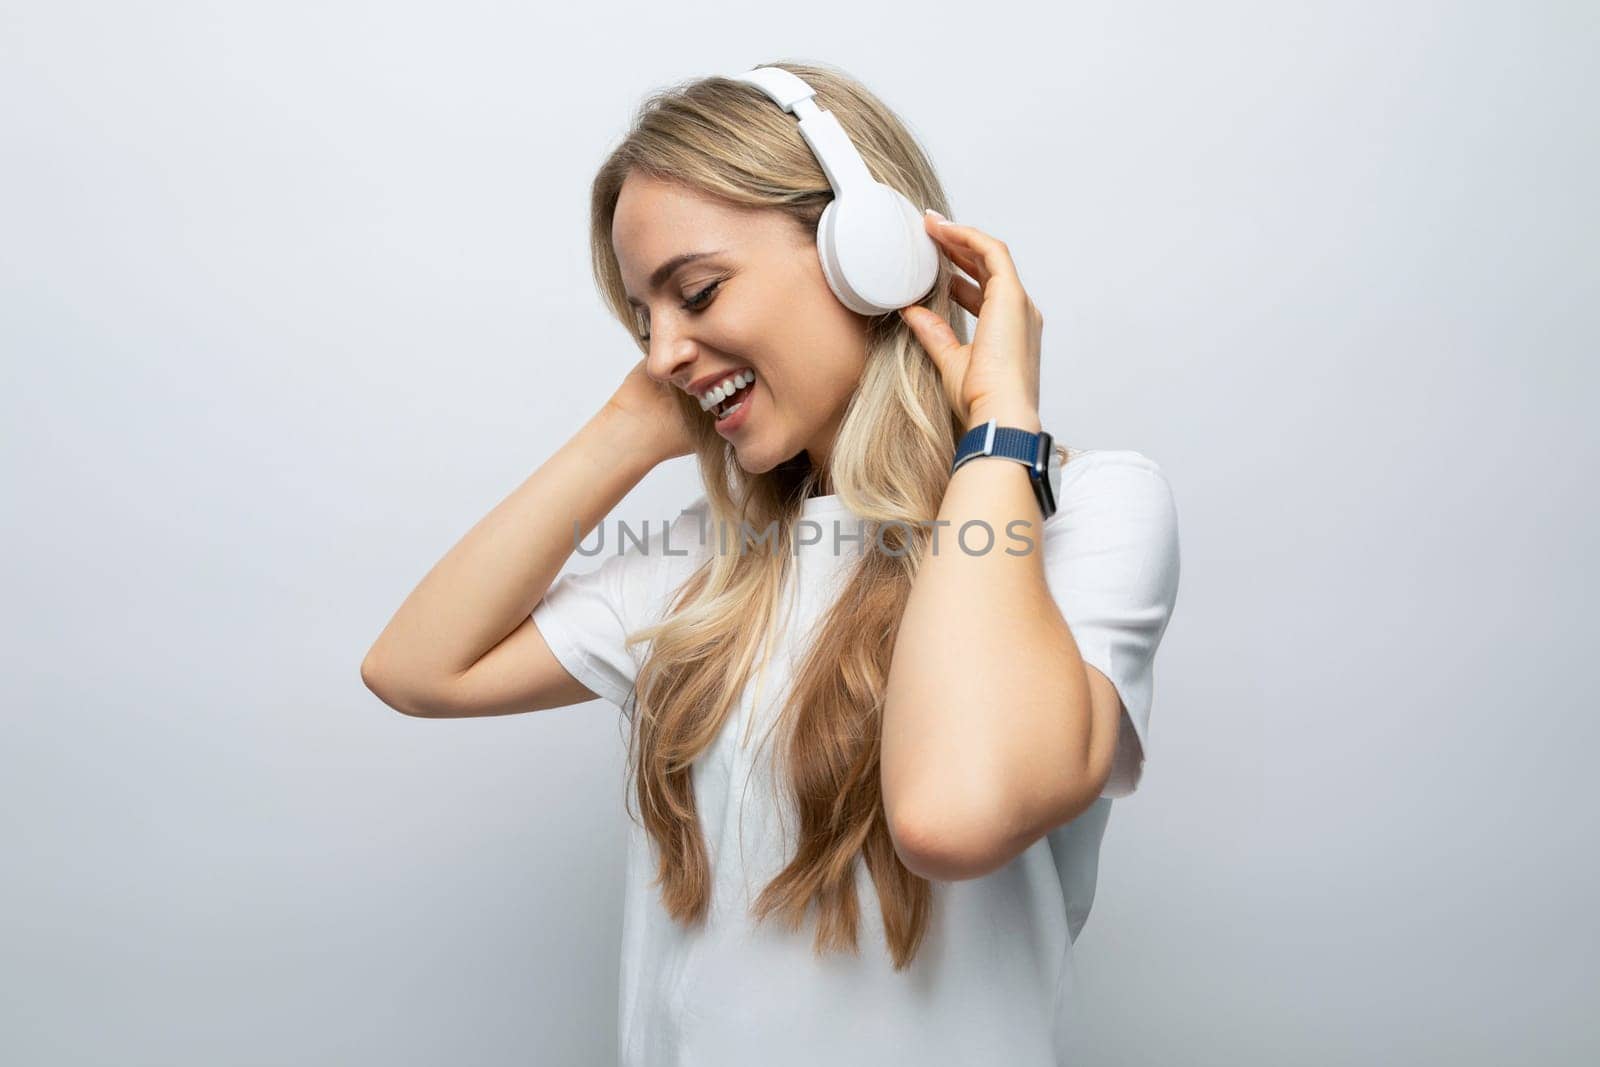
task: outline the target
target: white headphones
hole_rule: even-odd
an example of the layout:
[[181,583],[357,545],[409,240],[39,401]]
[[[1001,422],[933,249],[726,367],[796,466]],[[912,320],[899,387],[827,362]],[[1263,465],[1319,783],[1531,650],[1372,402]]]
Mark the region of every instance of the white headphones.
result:
[[799,115],[798,131],[818,159],[834,192],[834,199],[825,209],[818,223],[817,248],[824,276],[840,302],[858,314],[881,315],[918,302],[934,286],[940,260],[937,246],[924,230],[924,214],[900,192],[876,180],[837,119],[814,102],[815,90],[793,73],[778,67],[761,67],[725,77],[755,85],[787,112]]

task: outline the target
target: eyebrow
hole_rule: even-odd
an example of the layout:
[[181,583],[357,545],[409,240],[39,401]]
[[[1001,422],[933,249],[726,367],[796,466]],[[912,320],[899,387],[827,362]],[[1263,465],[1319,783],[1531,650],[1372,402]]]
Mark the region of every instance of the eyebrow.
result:
[[[671,258],[660,265],[651,275],[649,281],[649,292],[658,291],[670,276],[682,266],[701,259],[722,254],[725,250],[718,249],[712,250],[682,253]],[[631,306],[644,307],[641,302],[630,296],[626,299]]]

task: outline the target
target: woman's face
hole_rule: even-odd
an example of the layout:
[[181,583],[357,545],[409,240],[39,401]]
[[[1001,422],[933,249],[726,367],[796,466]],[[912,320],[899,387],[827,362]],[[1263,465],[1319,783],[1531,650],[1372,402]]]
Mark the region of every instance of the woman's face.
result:
[[[740,467],[751,474],[764,472],[805,450],[813,466],[826,469],[833,439],[865,366],[868,319],[843,306],[827,286],[814,245],[785,213],[725,205],[687,189],[633,172],[622,186],[614,217],[611,240],[642,334],[649,334],[646,371],[656,380],[693,393],[698,410],[701,378],[713,384],[730,372],[750,367],[756,375],[744,407],[719,432],[733,444]],[[674,258],[693,253],[712,253],[677,266],[651,284],[656,271]],[[715,422],[714,410],[699,416]]]

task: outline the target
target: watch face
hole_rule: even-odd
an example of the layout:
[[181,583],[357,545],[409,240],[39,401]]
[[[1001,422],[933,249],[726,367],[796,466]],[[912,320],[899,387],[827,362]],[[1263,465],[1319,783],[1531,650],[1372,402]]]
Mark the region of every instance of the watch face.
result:
[[[1040,431],[1036,442],[1039,450],[1035,455],[1032,471],[1035,494],[1047,519],[1057,511],[1062,462],[1061,452],[1048,432]],[[1042,461],[1044,478],[1038,477]]]

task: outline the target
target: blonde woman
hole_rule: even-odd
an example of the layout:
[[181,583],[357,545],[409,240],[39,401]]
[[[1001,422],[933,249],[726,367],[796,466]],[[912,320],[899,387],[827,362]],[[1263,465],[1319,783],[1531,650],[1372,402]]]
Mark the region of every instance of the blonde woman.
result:
[[[1072,944],[1088,914],[1110,801],[1139,783],[1152,701],[1154,656],[1175,604],[1179,569],[1176,506],[1161,469],[1135,450],[1060,450],[1066,461],[1048,499],[1029,465],[986,454],[955,466],[961,442],[990,423],[1036,440],[1042,317],[1027,295],[1003,241],[928,214],[925,230],[941,254],[934,287],[918,304],[871,316],[845,306],[818,261],[817,224],[834,193],[792,116],[749,83],[709,76],[651,95],[592,183],[591,256],[602,297],[644,355],[599,412],[452,548],[407,598],[362,663],[367,686],[401,713],[432,717],[500,715],[605,699],[627,716],[630,828],[619,1022],[620,1055],[625,1064],[1063,1064],[1072,1042]],[[898,118],[857,82],[829,66],[781,61],[841,123],[873,175],[918,205],[949,213],[932,165]],[[670,523],[584,570],[559,575],[572,552],[658,462],[694,455],[705,489]],[[970,341],[959,309],[977,317]]]

